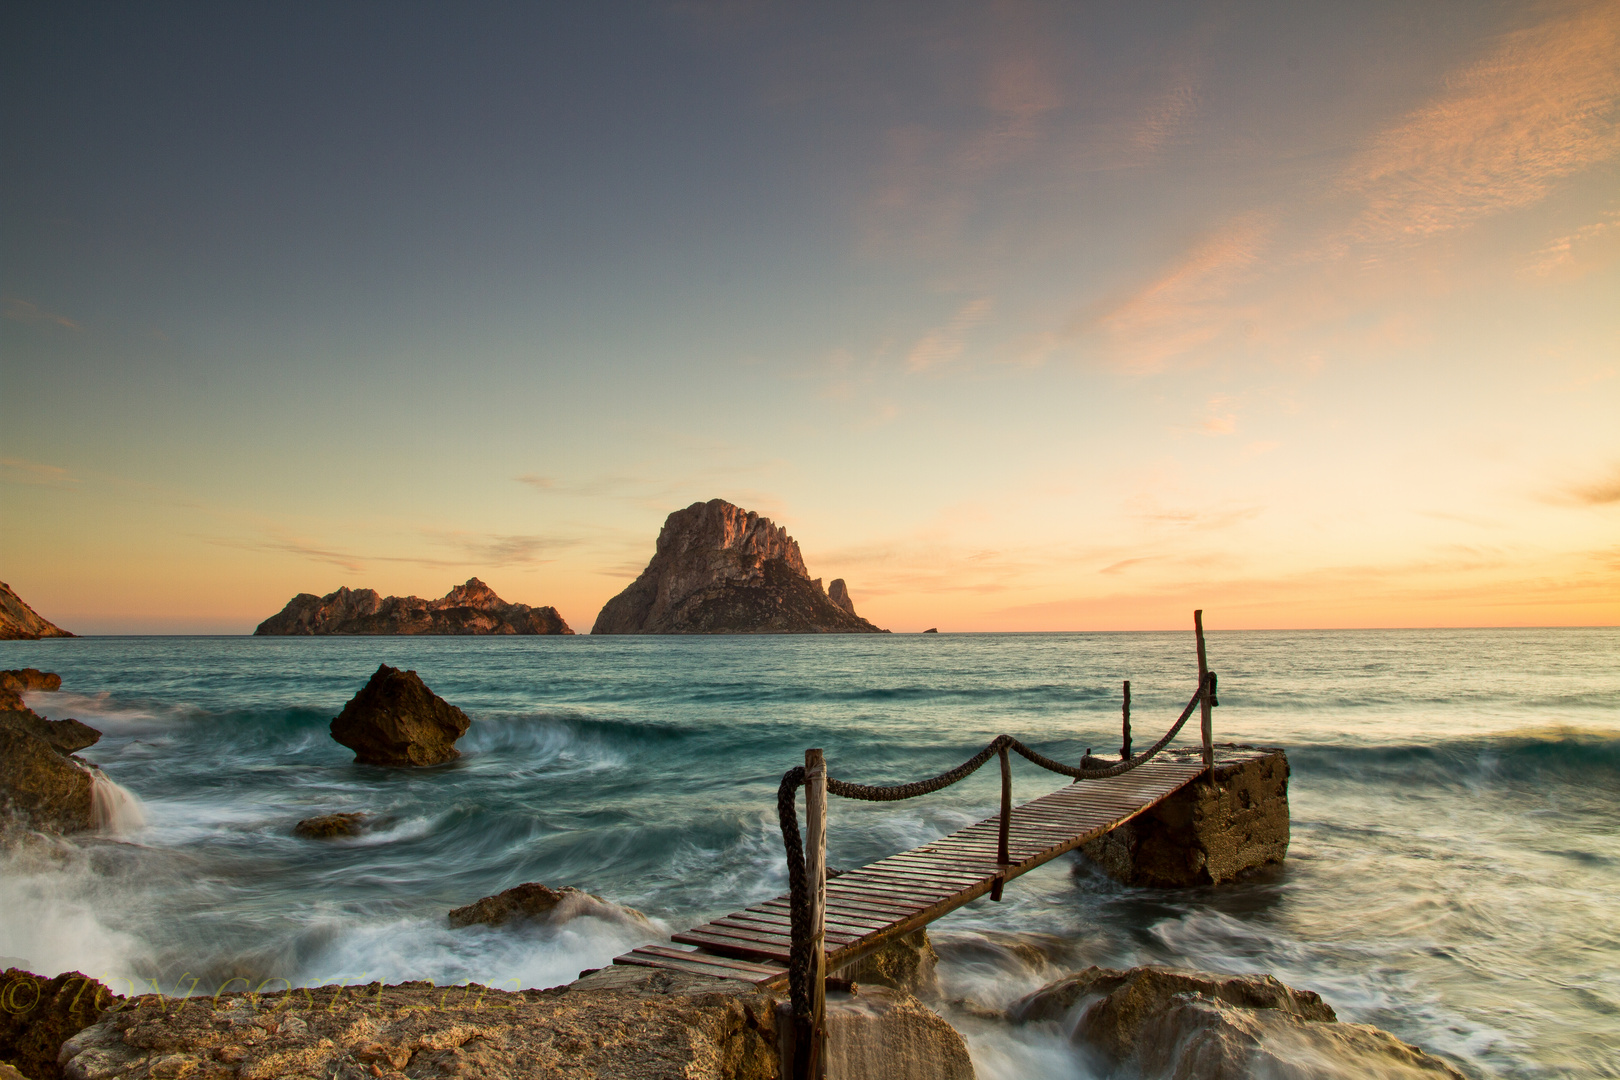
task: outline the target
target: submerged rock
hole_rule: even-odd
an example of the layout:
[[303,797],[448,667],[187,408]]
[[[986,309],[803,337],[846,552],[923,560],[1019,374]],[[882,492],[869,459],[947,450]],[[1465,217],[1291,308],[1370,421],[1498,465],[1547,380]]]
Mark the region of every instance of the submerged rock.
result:
[[363,827],[369,816],[362,812],[339,812],[302,819],[294,827],[294,835],[314,839],[327,839],[359,835],[363,831]]
[[0,977],[0,1061],[11,1062],[28,1080],[56,1080],[63,1075],[57,1061],[63,1043],[96,1022],[108,1008],[122,999],[101,983],[76,971],[61,974],[52,978],[13,968]]
[[383,664],[330,725],[333,740],[355,751],[355,762],[389,766],[431,766],[457,759],[460,755],[454,744],[471,725],[467,715],[432,692],[413,670],[402,671]]
[[45,638],[71,638],[76,636],[41,617],[4,582],[0,582],[0,640],[35,640]]
[[435,601],[413,597],[382,597],[372,589],[350,590],[346,586],[324,596],[299,593],[279,613],[262,622],[254,631],[256,636],[359,635],[569,635],[573,633],[553,606],[536,607],[503,601],[490,587],[475,577]]
[[448,917],[451,928],[460,928],[476,924],[499,926],[512,922],[531,920],[559,923],[578,917],[593,917],[651,926],[645,915],[634,909],[618,905],[570,886],[554,889],[539,883],[526,883],[450,911]]
[[1276,1076],[1323,1078],[1361,1077],[1461,1079],[1461,1074],[1451,1066],[1375,1027],[1339,1022],[1333,1010],[1315,992],[1294,990],[1268,975],[1228,976],[1148,965],[1123,971],[1093,967],[1055,982],[1015,1003],[1006,1014],[1015,1024],[1042,1021],[1074,1022],[1070,1039],[1131,1074],[1146,1077],[1194,1077],[1223,1080]]
[[769,633],[873,633],[884,632],[853,613],[853,605],[839,606],[808,574],[796,542],[770,520],[717,498],[669,514],[658,538],[655,553],[640,577],[603,607],[593,626],[592,634]]
[[[1146,812],[1079,849],[1113,878],[1129,885],[1172,887],[1218,884],[1236,879],[1248,871],[1284,861],[1290,838],[1288,791],[1289,767],[1285,751],[1224,744],[1217,748],[1213,784],[1199,779]],[[1167,760],[1198,757],[1198,750],[1161,755]]]

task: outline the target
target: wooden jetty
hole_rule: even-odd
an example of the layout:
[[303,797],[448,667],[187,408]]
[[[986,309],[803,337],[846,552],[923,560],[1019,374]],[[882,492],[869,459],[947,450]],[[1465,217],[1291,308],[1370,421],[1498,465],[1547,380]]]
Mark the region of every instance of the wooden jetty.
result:
[[[826,881],[824,915],[825,971],[836,972],[891,941],[989,893],[1000,885],[1099,837],[1160,802],[1204,774],[1204,764],[1197,762],[1152,762],[1117,777],[1076,783],[1012,809],[1008,825],[1008,862],[998,861],[999,815],[912,850],[894,855]],[[786,985],[791,948],[791,900],[784,895],[672,936],[672,941],[686,949],[650,944],[617,958],[614,963],[667,968],[780,988]]]

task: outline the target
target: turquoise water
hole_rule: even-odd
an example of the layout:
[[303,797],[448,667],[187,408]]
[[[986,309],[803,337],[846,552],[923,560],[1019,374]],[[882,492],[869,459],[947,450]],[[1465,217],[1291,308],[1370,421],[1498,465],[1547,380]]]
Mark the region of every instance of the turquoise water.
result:
[[[447,929],[445,910],[526,880],[579,887],[641,910],[671,931],[785,891],[785,873],[773,803],[777,780],[811,746],[824,747],[833,775],[877,784],[921,777],[957,763],[1002,731],[1064,759],[1117,750],[1120,679],[1131,679],[1137,746],[1157,736],[1194,689],[1191,634],[1050,634],[852,637],[331,639],[115,638],[0,643],[0,667],[37,666],[63,675],[64,691],[29,698],[46,716],[76,716],[106,733],[85,755],[141,800],[145,823],[44,856],[10,857],[0,878],[0,953],[46,972],[76,968],[115,981],[207,990],[232,977],[311,984],[340,980],[469,979],[510,988],[556,984],[647,939],[633,924],[586,918],[547,930]],[[1287,747],[1292,765],[1293,845],[1285,867],[1237,887],[1161,892],[1123,888],[1066,858],[1018,880],[1001,904],[979,901],[935,925],[948,994],[998,1006],[1074,967],[1169,962],[1222,971],[1263,971],[1322,994],[1347,1019],[1375,1023],[1484,1077],[1620,1077],[1620,630],[1241,632],[1211,634],[1211,664],[1222,675],[1216,738]],[[458,764],[408,773],[355,766],[326,724],[382,662],[412,669],[474,719]],[[999,782],[993,769],[927,799],[882,807],[834,801],[829,827],[833,866],[855,865],[946,833],[994,812]],[[1055,1034],[963,1020],[983,1077],[1088,1075]],[[302,816],[361,809],[381,819],[362,839],[318,844],[290,835]],[[1017,762],[1017,798],[1041,795],[1064,781]]]

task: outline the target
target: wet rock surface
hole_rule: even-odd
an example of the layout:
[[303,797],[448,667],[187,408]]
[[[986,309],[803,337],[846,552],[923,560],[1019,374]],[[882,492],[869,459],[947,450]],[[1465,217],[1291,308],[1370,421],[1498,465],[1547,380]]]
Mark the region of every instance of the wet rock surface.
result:
[[475,577],[435,601],[413,597],[381,597],[374,589],[349,590],[346,586],[324,596],[304,593],[295,596],[282,611],[262,622],[254,631],[256,636],[362,635],[564,635],[574,633],[553,607],[535,607],[503,601],[492,589]]
[[[1224,883],[1265,866],[1283,862],[1291,835],[1288,796],[1289,767],[1285,751],[1226,744],[1217,747],[1213,785],[1202,779],[1184,788],[1147,812],[1079,849],[1113,878],[1130,886],[1183,887]],[[1198,751],[1178,751],[1161,755],[1162,760],[1200,760]]]
[[853,993],[829,993],[826,1005],[826,1043],[827,1077],[837,1080],[974,1080],[975,1073],[966,1043],[957,1029],[908,994],[891,988],[862,985]]
[[363,830],[370,816],[362,812],[339,812],[307,818],[299,821],[295,826],[293,831],[296,836],[311,839],[329,839],[358,836]]
[[404,671],[383,664],[330,725],[333,740],[355,751],[356,763],[401,767],[438,765],[461,757],[454,744],[471,725],[467,715],[432,692],[413,670]]
[[75,1080],[151,1077],[237,1078],[244,1080],[303,1077],[344,1080],[370,1080],[377,1077],[555,1078],[726,1080],[765,1080],[778,1076],[775,999],[745,984],[640,968],[594,988],[585,980],[568,987],[511,994],[478,986],[438,987],[425,983],[339,987],[185,1000],[152,996],[133,999],[69,1041],[62,1049],[64,1075]]
[[26,706],[21,695],[31,691],[55,691],[60,689],[61,680],[58,675],[33,668],[0,670],[0,710],[25,710]]
[[24,602],[8,584],[0,581],[0,640],[36,640],[44,638],[71,638],[76,636],[45,619]]
[[641,912],[617,904],[570,886],[554,889],[539,883],[526,883],[448,912],[449,925],[454,929],[475,925],[499,926],[531,920],[559,923],[578,917],[592,917],[648,925],[652,925]]
[[1374,1076],[1390,1078],[1461,1078],[1451,1065],[1372,1026],[1339,1022],[1333,1010],[1315,992],[1294,990],[1268,975],[1229,976],[1149,965],[1124,971],[1093,967],[1056,981],[1014,1004],[1006,1013],[1012,1023],[1052,1022],[1072,1026],[1071,1039],[1109,1067],[1133,1076],[1227,1080],[1282,1076],[1313,1080]]
[[655,554],[637,580],[604,606],[593,625],[592,634],[749,633],[875,633],[883,631],[834,601],[808,573],[796,542],[768,519],[717,498],[670,514],[658,537]]
[[62,1074],[57,1061],[61,1044],[97,1021],[107,1008],[123,1000],[101,983],[78,972],[69,972],[50,978],[13,967],[0,978],[0,1061],[9,1062],[30,1080],[57,1080]]
[[[73,751],[92,745],[100,738],[100,733],[76,720],[49,721],[25,708],[0,712],[0,822],[55,833],[89,830],[97,825],[94,796],[95,778],[93,767],[73,756]],[[38,688],[56,689],[61,684],[57,676],[26,669],[33,675]]]
[[834,972],[839,977],[864,987],[873,985],[897,989],[925,999],[939,996],[939,983],[937,975],[938,957],[925,929],[919,929],[885,944],[882,948]]

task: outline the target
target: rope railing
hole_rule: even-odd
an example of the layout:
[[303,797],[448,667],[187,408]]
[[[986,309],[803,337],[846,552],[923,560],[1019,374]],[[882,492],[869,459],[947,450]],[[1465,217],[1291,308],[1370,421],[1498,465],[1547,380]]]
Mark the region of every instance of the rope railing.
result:
[[[1000,758],[1002,786],[997,864],[1009,867],[1008,834],[1011,811],[1011,780],[1007,752],[1013,751],[1039,767],[1078,781],[1104,779],[1125,774],[1151,761],[1178,735],[1196,708],[1200,708],[1204,766],[1213,769],[1213,751],[1210,709],[1217,706],[1217,675],[1206,667],[1201,611],[1194,613],[1200,685],[1163,737],[1138,755],[1130,756],[1129,682],[1125,683],[1122,760],[1110,766],[1089,766],[1090,752],[1083,756],[1081,766],[1071,766],[1041,754],[1010,735],[1000,734],[966,762],[930,778],[903,784],[882,786],[857,784],[826,775],[819,750],[812,751],[817,784],[824,784],[825,792],[854,800],[880,802],[902,801],[942,790],[971,776],[994,756]],[[823,935],[818,932],[824,900],[821,893],[812,895],[805,847],[799,829],[796,804],[798,789],[806,784],[807,768],[799,765],[783,774],[778,791],[778,812],[788,868],[791,935],[788,970],[790,1004],[795,1032],[793,1076],[810,1077],[820,1064],[822,995],[817,993],[818,949],[822,948]],[[817,887],[824,890],[825,807],[820,792],[816,792],[821,819],[811,821],[812,839],[817,842]],[[999,873],[992,887],[992,900],[1001,900],[1003,878]]]

